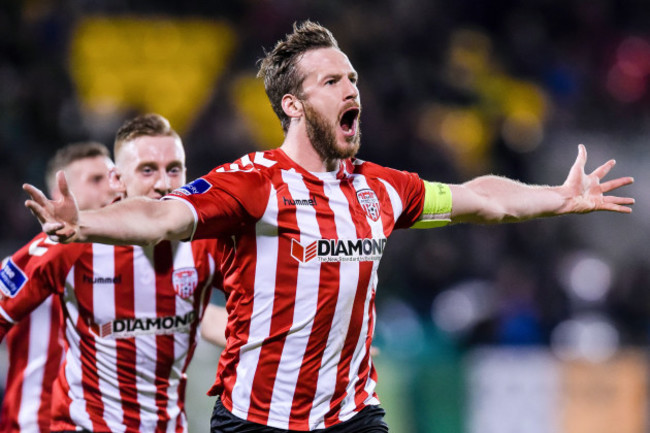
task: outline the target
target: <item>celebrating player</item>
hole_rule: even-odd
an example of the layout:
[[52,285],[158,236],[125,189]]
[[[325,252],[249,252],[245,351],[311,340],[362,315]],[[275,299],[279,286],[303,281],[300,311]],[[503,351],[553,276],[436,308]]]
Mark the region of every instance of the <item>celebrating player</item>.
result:
[[482,176],[459,185],[428,182],[413,174],[387,168],[355,158],[360,145],[360,98],[355,70],[328,29],[309,21],[298,26],[272,49],[260,63],[260,71],[272,106],[282,123],[286,138],[278,149],[248,154],[233,163],[226,164],[170,194],[165,201],[128,200],[101,211],[78,212],[62,174],[58,178],[67,198],[59,202],[49,201],[36,187],[24,186],[32,198],[26,202],[49,235],[62,241],[154,244],[162,239],[199,239],[232,236],[232,265],[224,270],[228,314],[228,340],[210,393],[218,396],[211,423],[212,432],[262,431],[388,432],[375,390],[377,375],[369,353],[374,331],[377,270],[387,239],[394,229],[417,227],[437,227],[460,222],[492,223],[511,222],[563,214],[597,211],[631,212],[632,198],[604,195],[633,181],[629,176],[600,183],[615,163],[609,160],[590,174],[585,174],[586,150],[582,145],[565,182],[559,186],[528,185],[498,176]]
[[[59,298],[55,296],[50,296],[30,314],[17,323],[7,334],[6,341],[9,357],[9,364],[5,394],[0,415],[0,433],[32,432],[49,433],[52,383],[56,377],[62,360],[63,338],[61,329],[62,313]],[[56,187],[55,173],[62,169],[69,181],[69,189],[75,196],[80,209],[97,209],[111,203],[118,194],[109,181],[109,174],[114,166],[108,149],[102,144],[94,142],[82,142],[68,145],[58,150],[48,163],[45,178],[49,192],[56,200],[61,195]],[[37,256],[45,253],[49,244],[49,238],[41,233],[29,242],[30,255]],[[0,297],[4,292],[2,282],[0,279]]]
[[[29,247],[25,247],[12,257],[3,269],[1,287],[6,296],[0,303],[0,336],[50,294],[55,293],[61,297],[65,315],[65,333],[67,349],[64,363],[53,386],[52,431],[135,432],[187,431],[187,421],[184,412],[185,371],[192,356],[198,337],[197,330],[213,286],[221,287],[220,266],[223,262],[220,248],[215,239],[185,243],[163,241],[147,247],[127,246],[115,247],[98,244],[42,244],[43,253],[35,257]],[[128,197],[139,196],[144,200],[155,201],[185,183],[185,154],[180,138],[163,117],[156,115],[144,115],[126,122],[117,133],[115,143],[116,181]],[[70,194],[66,184],[62,192]]]

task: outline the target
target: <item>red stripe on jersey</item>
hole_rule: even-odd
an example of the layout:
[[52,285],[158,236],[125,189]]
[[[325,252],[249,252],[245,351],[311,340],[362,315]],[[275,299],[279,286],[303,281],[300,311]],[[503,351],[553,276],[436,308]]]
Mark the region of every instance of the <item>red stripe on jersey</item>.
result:
[[[321,343],[327,340],[331,327],[339,294],[338,289],[338,283],[340,276],[340,262],[326,262],[320,264],[319,288],[316,313],[298,377],[297,384],[293,400],[289,428],[293,430],[309,430],[308,420],[316,391],[322,360],[326,345]],[[338,239],[334,214],[329,205],[329,201],[325,194],[322,181],[315,182],[309,178],[305,183],[310,191],[310,196],[317,196],[316,217],[321,236],[325,239]],[[333,287],[331,281],[337,281]],[[295,422],[296,418],[304,421]]]
[[[156,335],[156,376],[155,380],[156,390],[155,398],[158,409],[158,431],[166,431],[169,418],[167,410],[168,398],[169,378],[174,361],[174,335]],[[175,303],[175,293],[171,284],[173,268],[172,250],[170,242],[161,242],[154,247],[154,266],[156,273],[156,311],[157,317],[173,316],[176,312]]]
[[[325,416],[325,423],[327,427],[340,422],[338,418],[342,402],[345,397],[345,391],[350,381],[350,368],[354,353],[358,343],[363,323],[363,319],[365,312],[365,302],[369,285],[369,278],[360,278],[357,287],[348,329],[337,372],[337,382],[334,391],[334,397],[330,402],[330,410]],[[373,262],[359,262],[360,267],[373,267]],[[360,269],[360,275],[370,275],[370,270]],[[363,359],[362,364],[367,361],[369,347],[366,347],[366,355]],[[363,389],[366,383],[363,379],[357,384]],[[367,337],[368,345],[372,339]],[[356,395],[358,398],[358,388]]]
[[39,410],[39,424],[43,433],[49,431],[49,426],[51,417],[52,395],[52,385],[57,376],[62,363],[62,357],[64,353],[63,326],[63,313],[61,305],[61,301],[58,295],[51,296],[50,319],[50,329],[49,342],[47,350],[47,359],[43,375],[43,382],[41,398],[41,404]]
[[226,290],[226,307],[229,312],[237,305],[237,315],[229,318],[228,327],[236,332],[227,349],[223,351],[219,359],[218,368],[215,382],[208,392],[210,396],[221,395],[223,405],[232,412],[232,391],[237,379],[237,369],[240,359],[240,347],[249,341],[249,328],[253,310],[252,291],[255,286],[255,277],[254,272],[241,272],[245,269],[255,269],[257,250],[255,241],[242,242],[242,240],[255,240],[255,225],[244,227],[241,233],[235,239],[235,243],[229,247],[232,251],[224,252],[223,257],[234,257],[233,263],[241,263],[241,266],[229,268],[229,274],[224,273],[227,278],[223,284],[224,288],[242,287],[251,289],[245,290]]
[[[137,389],[132,385],[136,383],[136,352],[135,337],[116,339],[116,369],[118,373],[117,377],[122,404],[123,422],[128,431],[138,431],[140,426],[140,405],[137,398]],[[133,262],[133,247],[119,247],[114,249],[114,276],[120,275],[122,284],[116,284],[114,296],[115,304],[115,317],[126,318],[135,318],[134,276],[135,274]]]
[[[376,292],[373,291],[370,301],[368,312],[369,316],[367,332],[366,347],[366,353],[360,365],[360,369],[358,373],[358,380],[355,392],[355,402],[357,406],[356,409],[361,410],[364,406],[365,400],[369,397],[368,393],[365,389],[366,384],[370,380],[377,382],[377,373],[370,359],[370,353],[372,338],[371,338],[373,331],[375,319],[375,300]],[[374,392],[372,396],[377,397],[376,392]]]
[[[258,364],[252,385],[252,390],[250,400],[249,420],[259,423],[266,423],[269,413],[274,384],[282,353],[288,332],[293,322],[296,292],[297,274],[297,267],[288,266],[279,258],[276,264],[276,280],[272,313],[268,339],[264,342],[260,351],[259,359],[265,361]],[[295,208],[281,206],[282,197],[277,193],[278,207],[278,221],[282,221],[286,230],[293,233],[299,233]],[[289,251],[291,247],[291,237],[280,237],[278,241],[278,251]],[[280,172],[276,172],[272,181],[277,191],[285,185]]]
[[[381,217],[383,228],[384,236],[388,237],[392,232],[395,225],[395,218],[392,206],[387,204],[381,203]],[[369,187],[380,197],[384,196],[389,197],[387,189],[383,182],[378,180],[366,177],[366,179]]]
[[[52,420],[51,427],[52,431],[68,431],[75,430],[77,427],[69,422],[71,417],[69,410],[72,401],[69,395],[70,387],[66,380],[65,374],[61,374],[57,376],[52,388],[52,398],[53,406],[56,401],[56,410],[53,409],[52,414]],[[67,363],[65,357],[61,369],[65,371]]]
[[[87,333],[87,338],[81,338],[79,344],[81,364],[82,384],[84,399],[86,403],[86,410],[93,425],[92,432],[111,431],[103,418],[104,409],[99,383],[99,375],[96,363],[97,359],[97,352],[94,335],[90,331],[90,325],[83,322],[83,317],[94,317],[93,312],[87,310],[86,306],[93,306],[93,253],[92,248],[88,248],[88,253],[80,257],[75,267],[74,278],[75,293],[78,300],[79,316],[76,326],[79,331]],[[90,278],[84,278],[84,275],[90,275]]]
[[[333,397],[330,403],[330,411],[325,416],[325,425],[329,426],[340,422],[338,416],[342,402],[345,397],[345,391],[350,381],[350,369],[356,347],[359,343],[359,339],[363,317],[366,312],[364,307],[368,292],[373,262],[359,262],[359,278],[357,286],[345,342],[342,350],[337,372],[337,380]],[[357,231],[357,238],[364,238],[371,230],[367,221],[366,215],[358,211],[356,190],[350,182],[341,182],[341,189],[348,200],[350,213]]]
[[30,322],[28,317],[15,325],[6,335],[6,345],[10,348],[9,355],[9,368],[7,374],[6,388],[0,416],[0,432],[9,433],[20,431],[18,421],[18,417],[22,395],[22,386],[25,370],[28,360],[28,347],[30,328]]

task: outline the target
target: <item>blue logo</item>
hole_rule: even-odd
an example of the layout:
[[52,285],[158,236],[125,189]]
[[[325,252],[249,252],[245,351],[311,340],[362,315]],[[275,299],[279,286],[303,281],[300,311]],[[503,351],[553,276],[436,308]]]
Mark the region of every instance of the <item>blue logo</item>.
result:
[[203,178],[198,178],[190,183],[183,186],[176,190],[175,192],[185,195],[201,194],[204,193],[210,189],[212,185]]
[[9,259],[5,265],[0,271],[0,291],[8,297],[14,297],[22,288],[26,283],[28,279],[24,272]]

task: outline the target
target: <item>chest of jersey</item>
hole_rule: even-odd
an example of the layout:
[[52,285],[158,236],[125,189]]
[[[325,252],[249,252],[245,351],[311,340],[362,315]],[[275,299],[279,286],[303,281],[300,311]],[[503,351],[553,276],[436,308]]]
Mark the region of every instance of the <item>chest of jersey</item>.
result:
[[199,318],[199,293],[206,287],[210,272],[205,269],[205,260],[196,260],[190,244],[164,242],[152,248],[130,247],[116,247],[107,245],[93,244],[76,262],[67,277],[64,299],[71,316],[79,316],[99,337],[125,338],[153,334],[169,334],[189,331]]

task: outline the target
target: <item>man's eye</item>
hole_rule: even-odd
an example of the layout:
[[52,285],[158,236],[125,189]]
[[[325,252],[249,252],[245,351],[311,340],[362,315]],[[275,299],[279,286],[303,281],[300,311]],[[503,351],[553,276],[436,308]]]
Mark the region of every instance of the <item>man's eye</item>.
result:
[[171,169],[167,172],[171,175],[177,175],[181,174],[182,171],[181,170],[179,167],[176,167]]

